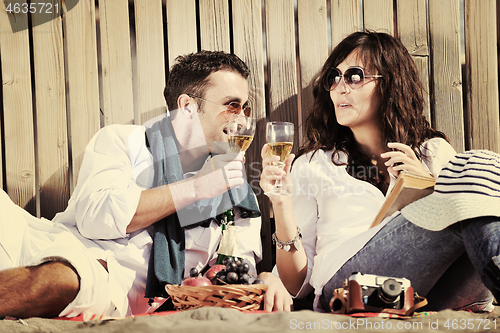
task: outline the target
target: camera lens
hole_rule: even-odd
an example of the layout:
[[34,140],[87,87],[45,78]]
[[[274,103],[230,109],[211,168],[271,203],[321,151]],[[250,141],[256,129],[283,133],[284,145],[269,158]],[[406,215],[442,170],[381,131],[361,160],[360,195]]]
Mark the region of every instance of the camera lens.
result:
[[341,300],[337,298],[332,298],[332,300],[330,302],[330,307],[332,312],[339,311],[343,308],[344,305],[343,304]]
[[392,303],[396,302],[400,295],[402,290],[402,287],[400,283],[393,279],[389,279],[385,280],[381,287],[380,286],[379,293],[380,299],[386,303]]

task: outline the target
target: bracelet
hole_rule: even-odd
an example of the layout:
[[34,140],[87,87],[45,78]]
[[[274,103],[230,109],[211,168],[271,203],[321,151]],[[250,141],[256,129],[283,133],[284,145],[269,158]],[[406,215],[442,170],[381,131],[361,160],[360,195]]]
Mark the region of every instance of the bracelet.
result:
[[287,253],[291,248],[292,243],[297,251],[301,248],[298,242],[302,237],[299,226],[298,228],[297,226],[297,234],[292,240],[285,242],[281,241],[277,239],[276,232],[273,233],[272,236],[273,243],[276,244],[277,248],[285,250]]

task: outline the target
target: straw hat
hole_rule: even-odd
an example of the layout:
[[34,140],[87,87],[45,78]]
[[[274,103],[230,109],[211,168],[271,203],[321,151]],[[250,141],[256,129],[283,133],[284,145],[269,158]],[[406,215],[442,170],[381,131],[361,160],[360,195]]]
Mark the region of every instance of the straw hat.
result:
[[402,215],[416,225],[429,230],[441,230],[456,222],[480,216],[500,216],[500,155],[487,150],[475,150],[456,155],[441,171],[437,178],[433,193],[407,206],[401,210]]

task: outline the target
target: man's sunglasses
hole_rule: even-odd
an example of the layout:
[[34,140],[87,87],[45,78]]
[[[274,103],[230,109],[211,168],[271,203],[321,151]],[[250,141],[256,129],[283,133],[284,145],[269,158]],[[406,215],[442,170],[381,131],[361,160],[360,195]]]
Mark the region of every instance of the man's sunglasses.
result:
[[244,115],[248,117],[248,115],[249,117],[251,112],[251,108],[248,104],[248,102],[243,105],[239,103],[234,101],[227,104],[221,104],[209,101],[198,96],[192,95],[188,95],[188,96],[202,100],[202,101],[217,105],[226,107],[225,113],[226,119],[229,113],[229,115],[234,115],[238,116],[243,111]]
[[375,78],[382,77],[382,75],[365,75],[364,70],[359,67],[349,67],[343,75],[337,68],[331,68],[328,72],[324,77],[323,82],[323,86],[327,91],[331,91],[335,89],[339,84],[342,77],[343,77],[345,83],[351,88],[355,90],[359,89],[363,87],[365,83],[365,78]]

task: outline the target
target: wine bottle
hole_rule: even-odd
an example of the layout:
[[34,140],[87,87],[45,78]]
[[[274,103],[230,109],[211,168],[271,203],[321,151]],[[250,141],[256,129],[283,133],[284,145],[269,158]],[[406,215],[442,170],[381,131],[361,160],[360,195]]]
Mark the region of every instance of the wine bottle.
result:
[[224,258],[228,257],[232,257],[234,260],[239,259],[242,257],[237,238],[236,232],[236,228],[234,218],[234,209],[232,208],[223,212],[223,221],[221,226],[222,234],[217,253],[218,253],[217,264],[223,264]]

